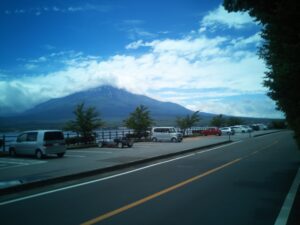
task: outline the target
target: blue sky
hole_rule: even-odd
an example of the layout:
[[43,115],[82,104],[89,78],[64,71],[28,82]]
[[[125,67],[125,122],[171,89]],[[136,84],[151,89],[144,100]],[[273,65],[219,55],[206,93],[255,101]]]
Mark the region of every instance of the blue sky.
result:
[[282,118],[284,114],[275,110],[275,103],[266,96],[267,89],[262,85],[266,65],[257,55],[257,49],[262,42],[259,34],[261,27],[246,13],[227,13],[221,5],[222,1],[179,0],[175,1],[100,0],[82,1],[75,0],[63,1],[5,1],[0,2],[0,25],[1,29],[0,50],[0,115],[6,115],[15,112],[21,112],[48,99],[62,97],[80,91],[107,84],[122,88],[134,93],[143,94],[159,100],[176,102],[192,110],[240,116]]

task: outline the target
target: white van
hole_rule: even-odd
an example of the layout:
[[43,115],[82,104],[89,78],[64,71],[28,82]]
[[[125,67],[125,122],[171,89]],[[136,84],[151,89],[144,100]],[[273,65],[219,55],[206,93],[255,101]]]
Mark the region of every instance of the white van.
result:
[[24,155],[35,155],[38,160],[49,154],[55,154],[59,157],[63,157],[66,151],[65,141],[63,132],[59,130],[34,130],[32,131],[27,131],[20,134],[17,138],[16,142],[10,146],[9,151],[10,156],[16,156],[17,154]]
[[182,138],[182,134],[176,131],[177,130],[173,127],[153,127],[151,133],[151,140],[155,142],[160,141],[168,141],[177,142],[181,142],[183,137]]

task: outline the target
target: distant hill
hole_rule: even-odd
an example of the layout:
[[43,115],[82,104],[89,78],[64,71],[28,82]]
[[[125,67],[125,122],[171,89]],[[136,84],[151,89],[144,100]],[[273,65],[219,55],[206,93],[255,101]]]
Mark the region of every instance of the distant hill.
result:
[[[193,112],[180,105],[169,102],[164,102],[153,99],[143,95],[134,94],[122,89],[115,88],[111,86],[102,86],[100,87],[85,91],[79,92],[60,98],[50,100],[36,106],[25,112],[13,117],[0,118],[2,128],[19,128],[30,129],[42,127],[43,128],[52,128],[62,124],[66,121],[74,118],[73,110],[78,103],[84,102],[86,106],[94,106],[99,113],[102,119],[111,123],[119,124],[138,106],[142,104],[149,108],[152,117],[158,121],[160,121],[164,124],[168,124],[170,120],[175,120],[176,116],[184,116]],[[201,117],[212,117],[214,114],[205,113],[201,113]]]

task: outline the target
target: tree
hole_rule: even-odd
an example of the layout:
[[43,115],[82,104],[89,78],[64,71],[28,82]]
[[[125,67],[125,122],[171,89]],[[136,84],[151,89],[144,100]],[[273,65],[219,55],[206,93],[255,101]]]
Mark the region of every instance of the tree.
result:
[[98,128],[104,125],[103,124],[103,123],[99,117],[99,115],[96,111],[95,107],[88,107],[86,110],[84,103],[81,103],[76,106],[74,112],[76,119],[71,121],[67,122],[64,129],[66,130],[70,130],[76,132],[80,134],[86,144],[89,140],[90,140],[93,135],[93,131]]
[[220,114],[220,115],[213,117],[210,123],[212,125],[210,126],[220,127],[224,126],[226,122],[225,119],[224,119],[222,114]]
[[243,120],[237,117],[230,117],[229,119],[228,117],[227,123],[226,121],[227,126],[231,126],[243,124]]
[[263,26],[261,35],[264,40],[264,42],[259,51],[260,57],[264,59],[268,69],[265,78],[264,85],[270,89],[268,95],[277,103],[277,108],[285,112],[286,118],[289,125],[295,132],[295,137],[300,148],[300,94],[299,90],[300,78],[300,65],[299,61],[300,49],[300,22],[299,24],[300,16],[300,6],[299,2],[291,0],[255,0],[224,0],[224,7],[229,11],[249,11],[250,15],[260,21]]
[[137,107],[134,112],[131,113],[128,119],[124,120],[124,122],[125,126],[134,130],[137,137],[140,137],[145,136],[146,132],[150,126],[154,123],[153,120],[150,115],[150,110],[149,112],[148,108],[143,105],[141,105]]
[[176,122],[177,126],[184,131],[182,132],[185,133],[186,129],[190,128],[198,122],[200,121],[199,111],[194,112],[192,115],[187,115],[184,117],[177,117]]

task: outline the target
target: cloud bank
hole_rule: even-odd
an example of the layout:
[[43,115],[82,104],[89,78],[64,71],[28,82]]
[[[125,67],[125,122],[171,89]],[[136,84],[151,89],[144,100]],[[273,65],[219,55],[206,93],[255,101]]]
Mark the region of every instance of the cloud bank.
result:
[[[237,116],[276,117],[282,117],[281,113],[274,110],[275,104],[265,96],[266,89],[261,85],[266,67],[253,50],[261,41],[259,34],[255,33],[250,36],[233,38],[229,36],[220,36],[210,37],[202,30],[198,32],[193,32],[179,39],[157,39],[150,41],[137,40],[128,44],[125,48],[123,54],[114,55],[106,59],[102,59],[98,57],[84,56],[84,53],[72,54],[60,62],[64,64],[64,68],[54,72],[23,76],[16,79],[0,79],[0,106],[0,114],[26,110],[34,105],[52,98],[62,97],[73,93],[102,85],[111,85],[122,88],[134,93],[143,94],[164,101],[170,101],[175,102],[194,110],[233,115]],[[237,25],[234,20],[220,21],[224,13],[219,7],[215,12],[211,12],[201,21],[202,25],[226,23],[228,27],[240,28],[251,21],[245,19]],[[33,70],[50,57],[42,57],[24,63],[28,70]],[[235,15],[244,18],[244,15]]]

